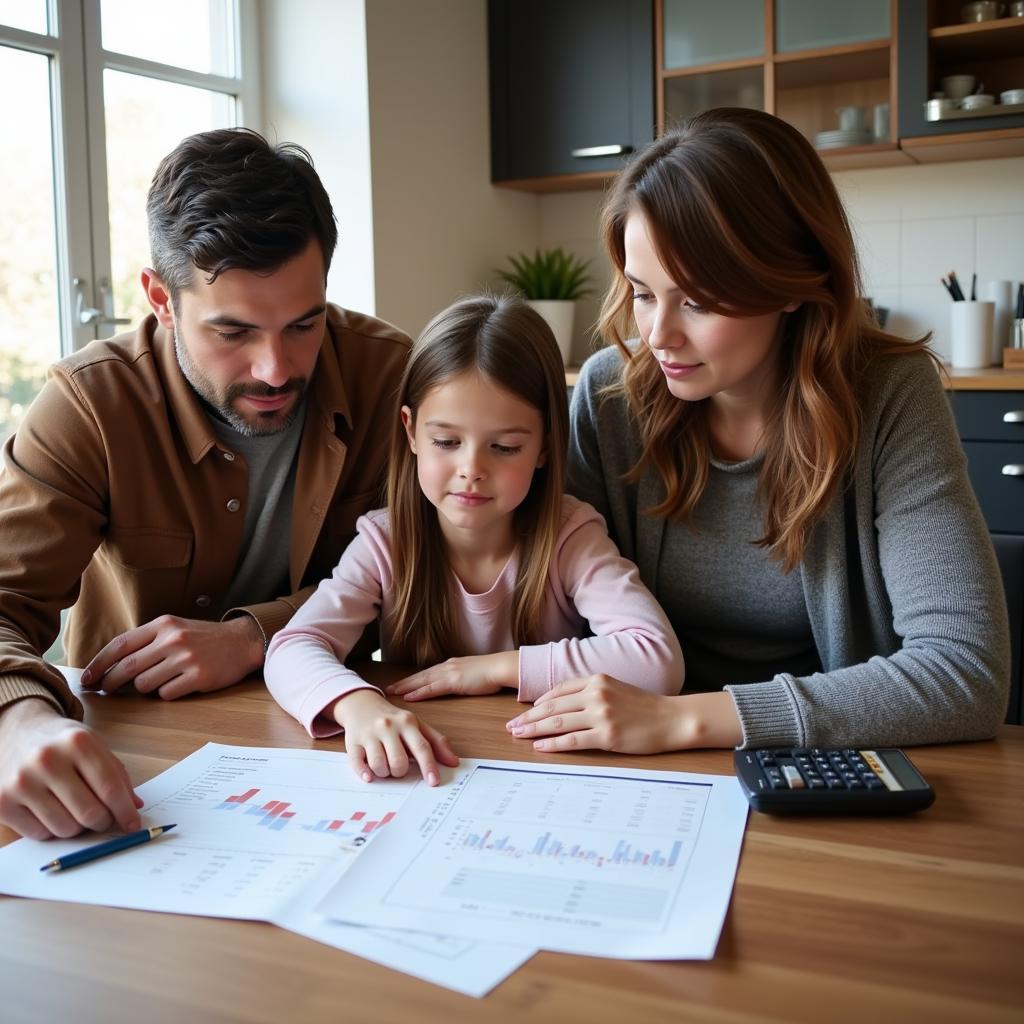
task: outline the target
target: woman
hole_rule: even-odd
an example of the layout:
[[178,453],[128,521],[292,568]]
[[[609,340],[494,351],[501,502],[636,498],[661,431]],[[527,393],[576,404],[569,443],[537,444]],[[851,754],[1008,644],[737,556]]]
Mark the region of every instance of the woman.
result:
[[[833,183],[812,147],[793,127],[761,111],[710,110],[645,149],[619,177],[604,207],[603,234],[616,274],[602,311],[601,329],[615,344],[592,357],[583,369],[572,403],[570,489],[605,515],[613,538],[663,605],[681,640],[687,664],[686,694],[677,698],[652,695],[603,676],[561,684],[508,726],[543,751],[586,747],[641,752],[696,746],[807,746],[904,745],[990,737],[1006,714],[1009,647],[1005,604],[991,543],[965,473],[964,458],[927,341],[905,342],[879,330],[864,310],[851,231]],[[640,340],[624,341],[634,324]]]

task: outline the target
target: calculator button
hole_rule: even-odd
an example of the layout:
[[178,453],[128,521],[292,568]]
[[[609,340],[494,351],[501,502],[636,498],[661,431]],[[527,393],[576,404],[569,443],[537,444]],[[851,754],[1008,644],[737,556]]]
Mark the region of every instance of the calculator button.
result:
[[841,790],[846,788],[844,782],[837,777],[826,777],[825,782],[826,785],[829,790]]
[[798,769],[792,765],[787,765],[782,768],[787,782],[790,789],[801,789],[806,788],[804,780]]
[[885,789],[884,784],[876,777],[869,779],[865,777],[864,783],[865,787],[870,790]]
[[847,781],[847,785],[849,789],[861,789],[866,788],[864,784],[858,779],[851,779]]

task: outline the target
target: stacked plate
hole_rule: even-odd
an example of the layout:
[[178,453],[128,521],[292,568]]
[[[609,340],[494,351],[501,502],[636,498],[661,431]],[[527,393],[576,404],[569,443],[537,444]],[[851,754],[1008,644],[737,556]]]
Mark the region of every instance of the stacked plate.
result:
[[874,142],[874,135],[869,131],[841,130],[832,130],[815,133],[815,145],[817,149],[827,149],[850,146],[866,145]]

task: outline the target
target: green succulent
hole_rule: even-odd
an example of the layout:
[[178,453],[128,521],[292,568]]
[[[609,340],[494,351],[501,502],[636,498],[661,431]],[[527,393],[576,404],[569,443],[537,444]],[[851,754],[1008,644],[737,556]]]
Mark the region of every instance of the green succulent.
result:
[[512,270],[497,270],[500,277],[530,300],[575,300],[591,292],[587,285],[590,279],[588,271],[589,263],[565,252],[561,247],[542,251],[537,249],[532,256],[523,253],[509,258]]

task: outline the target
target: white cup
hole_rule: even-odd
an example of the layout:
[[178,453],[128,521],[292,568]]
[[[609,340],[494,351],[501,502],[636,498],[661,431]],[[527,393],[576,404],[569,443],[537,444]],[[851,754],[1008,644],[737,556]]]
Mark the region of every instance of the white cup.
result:
[[862,106],[851,105],[837,108],[839,129],[843,131],[862,132],[866,131],[867,117],[867,109]]
[[1013,282],[1003,280],[988,282],[987,298],[993,301],[994,307],[992,365],[1002,365],[1002,348],[1013,346]]
[[889,103],[881,103],[875,105],[873,109],[873,133],[876,141],[888,142],[890,131]]
[[995,301],[962,301],[951,303],[951,365],[955,368],[983,368],[991,365],[993,346],[993,322]]

